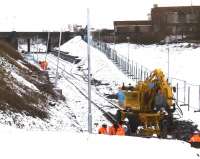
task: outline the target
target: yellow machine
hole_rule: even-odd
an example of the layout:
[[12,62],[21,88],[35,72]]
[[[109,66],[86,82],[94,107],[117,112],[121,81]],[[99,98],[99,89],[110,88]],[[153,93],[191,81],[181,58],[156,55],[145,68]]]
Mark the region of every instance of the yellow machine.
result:
[[[139,81],[135,87],[123,87],[122,89],[125,95],[125,102],[124,106],[125,110],[121,109],[118,113],[120,112],[120,120],[124,120],[125,117],[128,117],[129,121],[132,120],[133,128],[133,129],[137,129],[137,134],[138,133],[145,136],[150,136],[156,133],[159,137],[160,136],[166,135],[167,130],[170,125],[172,121],[172,112],[174,111],[173,96],[173,89],[165,78],[163,72],[159,69],[155,69],[145,81]],[[158,90],[160,90],[162,93],[166,102],[166,111],[164,112],[160,111],[156,111],[154,110],[155,102],[155,97]],[[139,126],[141,128],[138,130]]]

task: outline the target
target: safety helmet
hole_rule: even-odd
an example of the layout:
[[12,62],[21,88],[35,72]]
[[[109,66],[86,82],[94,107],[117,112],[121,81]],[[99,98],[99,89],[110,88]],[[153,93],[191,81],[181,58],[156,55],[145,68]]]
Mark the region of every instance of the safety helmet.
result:
[[102,124],[102,127],[107,128],[107,124],[103,123],[105,124]]
[[192,133],[195,134],[200,134],[200,132],[196,130]]

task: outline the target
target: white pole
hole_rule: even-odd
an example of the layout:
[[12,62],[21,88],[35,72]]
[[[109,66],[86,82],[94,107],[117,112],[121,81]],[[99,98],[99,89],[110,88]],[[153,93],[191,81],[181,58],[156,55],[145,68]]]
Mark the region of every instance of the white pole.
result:
[[129,75],[129,43],[130,37],[127,37],[128,45],[128,71],[127,71]]
[[61,43],[62,31],[60,31],[59,44],[59,50],[57,58],[57,65],[56,72],[55,85],[57,87],[58,73],[59,62],[60,54],[60,47]]
[[200,84],[199,86],[199,112],[200,110]]
[[91,70],[90,66],[91,68],[90,64],[91,66],[90,61],[90,11],[88,7],[87,12],[87,42],[88,42],[87,46],[88,62],[88,132],[91,133],[92,133],[92,120],[91,105],[91,75],[90,68]]
[[170,73],[170,59],[169,50],[169,46],[167,50],[168,50],[168,81],[170,81],[169,77]]
[[48,32],[47,44],[46,48],[47,46],[46,51],[45,60],[46,62],[48,50],[49,44],[50,32]]

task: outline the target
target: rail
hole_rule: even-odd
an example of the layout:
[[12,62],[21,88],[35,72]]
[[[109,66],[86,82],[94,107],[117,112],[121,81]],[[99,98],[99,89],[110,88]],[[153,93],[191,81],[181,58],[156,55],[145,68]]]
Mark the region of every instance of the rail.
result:
[[[66,80],[72,85],[74,86],[72,87],[75,87],[77,91],[87,99],[88,99],[88,97],[86,93],[84,92],[88,92],[86,90],[80,87],[80,83],[77,82],[81,82],[73,73],[69,72],[64,69],[62,69],[64,68],[60,66],[58,67],[61,72],[61,76]],[[95,108],[98,108],[103,114],[111,123],[116,122],[116,119],[111,115],[113,114],[111,114],[102,108],[109,107],[107,106],[102,106],[98,104],[93,100],[90,102],[97,107]],[[118,106],[113,103],[105,98],[105,97],[99,94],[97,94],[99,97],[106,101],[111,105],[113,105],[110,107],[118,108]],[[53,61],[51,61],[51,62],[57,64]],[[64,58],[63,60],[65,60]]]

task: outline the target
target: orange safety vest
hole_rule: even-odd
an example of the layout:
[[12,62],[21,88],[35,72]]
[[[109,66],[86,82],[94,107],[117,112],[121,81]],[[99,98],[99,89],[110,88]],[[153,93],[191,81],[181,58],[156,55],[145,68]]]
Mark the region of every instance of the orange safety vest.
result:
[[116,128],[115,130],[114,126],[110,126],[112,127],[109,127],[109,133],[108,131],[109,135],[116,135]]
[[125,136],[125,130],[124,129],[120,124],[119,127],[116,132],[116,135],[123,136]]
[[190,143],[195,142],[200,142],[200,135],[196,134],[192,136],[189,141]]
[[107,129],[108,128],[101,127],[100,129],[99,127],[98,133],[101,134],[108,134]]

